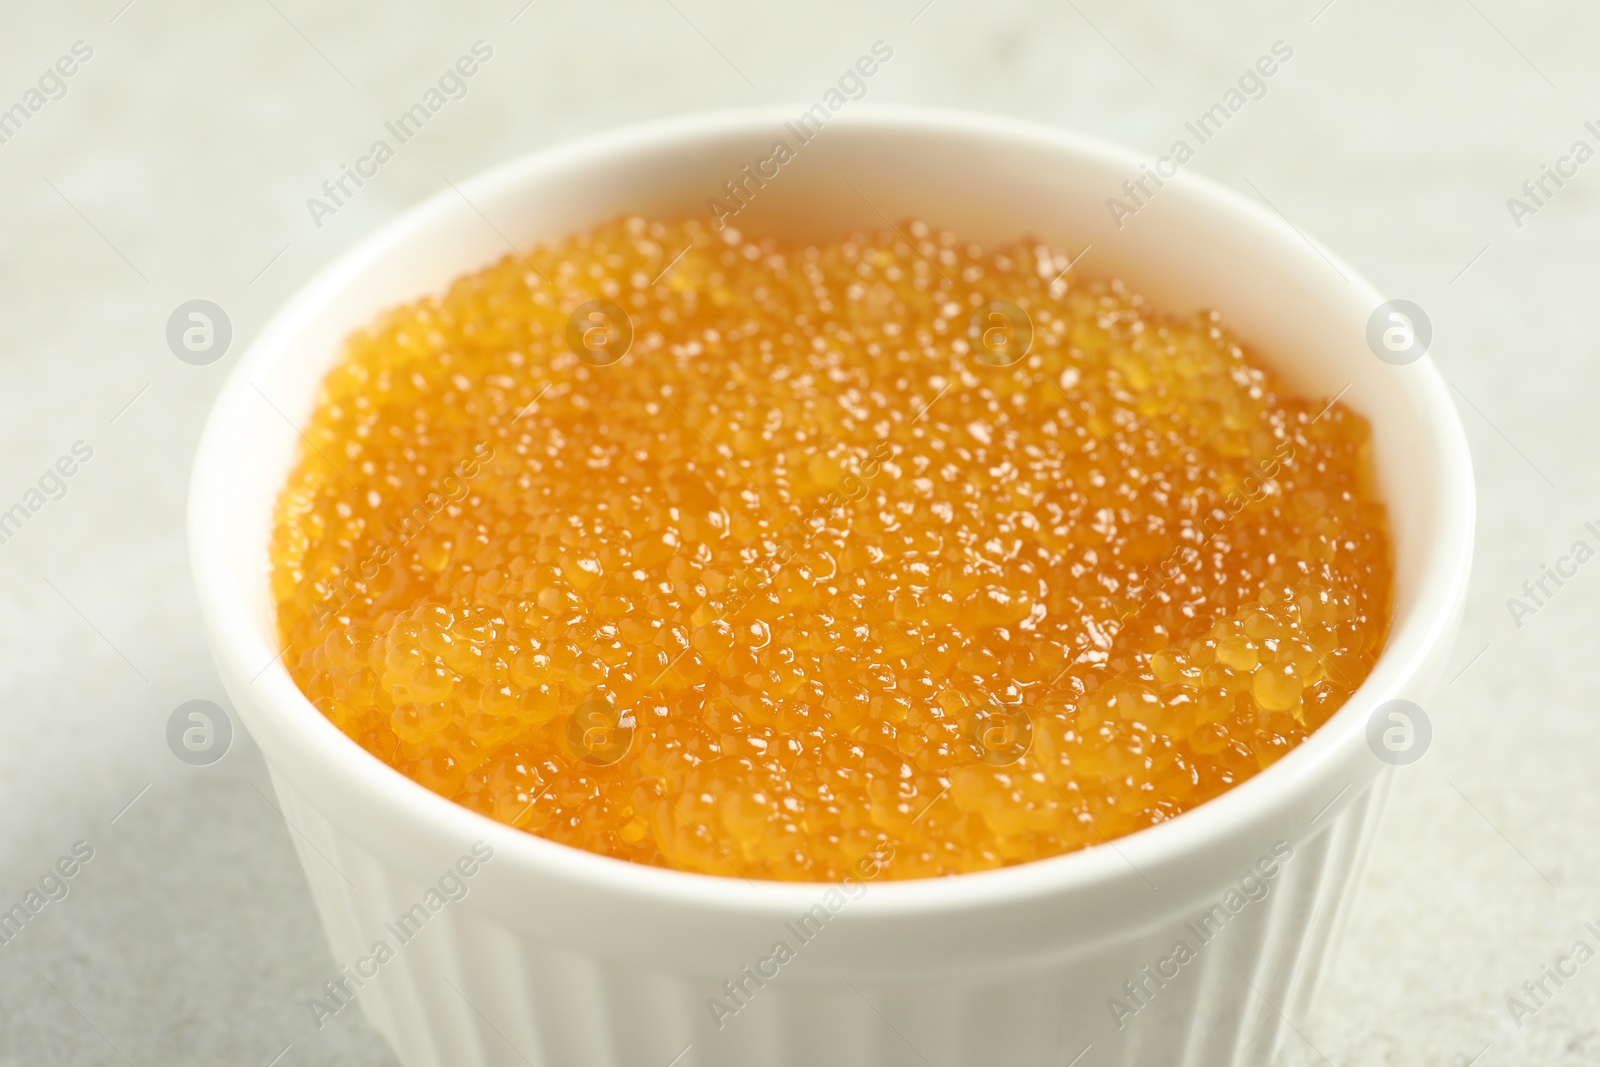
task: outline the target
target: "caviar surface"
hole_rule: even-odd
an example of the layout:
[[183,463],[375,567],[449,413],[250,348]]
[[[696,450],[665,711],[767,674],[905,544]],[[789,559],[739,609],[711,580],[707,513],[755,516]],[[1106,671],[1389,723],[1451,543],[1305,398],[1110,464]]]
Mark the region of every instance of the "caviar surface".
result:
[[1372,481],[1368,423],[1342,404],[1291,396],[1212,315],[1163,317],[1118,284],[1082,279],[1063,252],[1029,243],[983,250],[918,223],[814,246],[745,237],[731,229],[627,218],[458,279],[444,295],[397,308],[354,337],[324,384],[300,460],[278,502],[272,551],[274,593],[288,668],[314,705],[368,751],[441,795],[536,835],[631,861],[752,879],[839,880],[870,852],[892,856],[878,877],[915,878],[994,868],[1080,849],[1173,817],[1268,767],[1329,717],[1369,672],[1388,635],[1392,579],[1386,515]]

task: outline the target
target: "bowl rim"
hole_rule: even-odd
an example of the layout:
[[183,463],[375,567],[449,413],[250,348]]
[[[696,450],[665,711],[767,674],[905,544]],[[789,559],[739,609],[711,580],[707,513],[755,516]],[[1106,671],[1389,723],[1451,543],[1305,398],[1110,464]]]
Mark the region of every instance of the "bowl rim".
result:
[[[269,765],[298,783],[307,775],[332,774],[323,787],[378,796],[393,819],[434,840],[487,841],[496,850],[497,866],[604,894],[781,918],[812,904],[830,883],[747,880],[643,865],[553,842],[488,818],[433,792],[365,751],[324,717],[297,688],[280,656],[259,668],[273,652],[253,626],[241,584],[234,581],[226,532],[227,466],[255,380],[288,354],[300,330],[369,268],[460,208],[461,195],[475,203],[504,187],[524,186],[611,155],[694,149],[700,140],[770,130],[793,116],[795,104],[698,112],[634,124],[533,150],[442,190],[375,227],[300,286],[262,328],[230,372],[215,401],[197,447],[189,495],[188,528],[191,569],[214,656],[222,676],[252,693],[235,708],[258,741],[273,741]],[[1138,883],[1144,872],[1186,861],[1306,799],[1306,783],[1332,779],[1354,748],[1364,747],[1366,718],[1380,702],[1425,682],[1418,672],[1451,637],[1465,594],[1472,553],[1475,495],[1470,457],[1459,417],[1430,355],[1387,379],[1407,395],[1433,446],[1428,457],[1437,479],[1440,515],[1415,604],[1404,618],[1396,616],[1387,644],[1366,680],[1331,718],[1272,766],[1171,820],[1077,851],[984,872],[878,883],[850,908],[856,915],[941,913]],[[1147,157],[1104,140],[1050,125],[964,109],[862,103],[830,119],[829,131],[930,133],[986,141],[1021,141],[1136,172]],[[1353,298],[1375,308],[1384,299],[1361,275],[1282,218],[1205,176],[1184,170],[1171,180],[1218,212],[1232,216],[1282,245],[1285,255],[1321,256],[1346,277]],[[287,751],[291,745],[298,767],[283,766],[273,757]]]

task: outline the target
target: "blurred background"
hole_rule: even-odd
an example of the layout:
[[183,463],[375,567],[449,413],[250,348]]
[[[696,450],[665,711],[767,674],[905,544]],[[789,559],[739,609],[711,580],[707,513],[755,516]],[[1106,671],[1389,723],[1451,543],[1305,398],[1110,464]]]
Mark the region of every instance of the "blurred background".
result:
[[[1600,565],[1582,568],[1530,615],[1507,606],[1600,517],[1597,322],[1600,161],[1531,198],[1521,189],[1583,141],[1600,150],[1600,9],[1575,2],[1312,0],[1218,4],[935,0],[737,4],[721,0],[465,0],[447,5],[295,0],[63,0],[49,4],[0,3],[0,513],[21,502],[29,516],[0,543],[0,910],[12,906],[81,841],[93,856],[0,952],[0,1065],[393,1065],[392,1055],[356,1011],[315,1030],[304,1004],[333,968],[259,754],[240,730],[221,759],[199,767],[174,757],[167,721],[191,699],[227,704],[205,646],[184,552],[188,464],[212,397],[254,332],[308,275],[402,208],[505,158],[612,126],[696,109],[815,100],[877,39],[894,47],[866,99],[970,108],[1078,129],[1159,156],[1277,40],[1294,56],[1190,164],[1325,241],[1386,293],[1424,307],[1474,451],[1481,504],[1473,594],[1423,759],[1397,770],[1390,814],[1316,1010],[1290,1034],[1282,1065],[1571,1065],[1600,1063],[1600,962],[1585,966],[1518,1027],[1506,1002],[1600,922],[1600,728],[1593,668]],[[331,215],[306,205],[478,41],[493,51],[464,89]],[[231,325],[231,345],[209,365],[180,361],[168,341],[168,317],[191,299],[215,303]]]

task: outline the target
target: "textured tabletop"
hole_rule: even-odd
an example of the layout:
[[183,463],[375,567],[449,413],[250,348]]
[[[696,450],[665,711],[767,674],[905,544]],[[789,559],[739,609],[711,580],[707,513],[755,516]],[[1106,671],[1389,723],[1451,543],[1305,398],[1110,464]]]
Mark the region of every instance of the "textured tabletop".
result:
[[[1600,11],[1574,2],[1309,0],[1226,4],[1067,2],[728,3],[717,0],[482,0],[446,5],[290,0],[66,0],[0,8],[0,512],[22,503],[28,516],[0,547],[0,908],[21,900],[46,877],[54,897],[0,953],[0,1065],[393,1064],[392,1054],[356,1012],[315,1029],[304,1005],[332,965],[259,753],[242,733],[212,766],[181,763],[167,744],[168,717],[186,700],[226,702],[206,649],[185,558],[184,501],[192,452],[211,399],[249,337],[312,271],[401,209],[488,165],[541,146],[626,122],[710,107],[814,100],[877,39],[895,54],[870,83],[869,100],[941,104],[1027,117],[1121,141],[1157,157],[1279,41],[1293,53],[1188,164],[1271,208],[1339,252],[1385,292],[1423,306],[1474,452],[1481,509],[1473,590],[1423,759],[1397,771],[1389,815],[1316,1010],[1289,1036],[1284,1065],[1600,1064],[1600,962],[1586,964],[1528,1012],[1507,1003],[1600,923],[1600,724],[1593,685],[1600,563],[1576,563],[1575,541],[1600,549],[1600,430],[1596,321],[1600,314],[1600,78],[1592,57]],[[335,200],[324,190],[478,41],[493,56],[362,185]],[[230,351],[206,366],[175,359],[166,334],[173,310],[195,298],[215,302],[232,326]]]

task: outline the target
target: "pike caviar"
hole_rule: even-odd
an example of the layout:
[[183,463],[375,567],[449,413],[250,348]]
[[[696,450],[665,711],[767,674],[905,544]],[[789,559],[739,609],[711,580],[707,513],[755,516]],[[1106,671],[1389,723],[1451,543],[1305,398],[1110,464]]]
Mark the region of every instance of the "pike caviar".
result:
[[917,878],[1001,867],[1075,850],[1169,819],[1258,773],[1325,722],[1369,672],[1389,631],[1392,574],[1385,512],[1372,481],[1368,422],[1341,404],[1291,396],[1211,314],[1164,317],[1118,283],[1081,279],[1063,252],[1025,242],[986,251],[919,223],[815,246],[752,238],[699,223],[625,219],[459,278],[445,294],[396,308],[353,337],[323,386],[301,458],[278,502],[272,552],[277,618],[293,678],[330,721],[379,759],[457,803],[553,841],[640,863],[754,879],[839,880],[870,853],[891,856],[880,877]]

